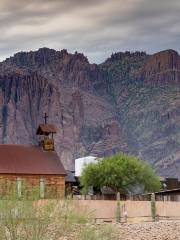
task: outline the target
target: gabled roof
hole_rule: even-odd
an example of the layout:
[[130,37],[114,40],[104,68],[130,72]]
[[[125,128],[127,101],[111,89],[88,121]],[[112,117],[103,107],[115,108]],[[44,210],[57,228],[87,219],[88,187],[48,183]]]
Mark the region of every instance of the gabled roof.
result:
[[44,175],[48,174],[53,175],[66,175],[66,172],[56,152],[52,151],[54,152],[43,151],[40,147],[36,146],[18,145],[0,145],[0,173],[3,174],[39,174]]
[[56,133],[57,131],[54,125],[52,124],[40,124],[38,127],[36,134],[39,135],[48,134],[52,133]]

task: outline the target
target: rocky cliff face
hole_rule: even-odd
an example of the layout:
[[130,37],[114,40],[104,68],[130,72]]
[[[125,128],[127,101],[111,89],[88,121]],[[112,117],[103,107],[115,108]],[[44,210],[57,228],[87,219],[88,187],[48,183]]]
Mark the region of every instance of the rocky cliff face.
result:
[[28,144],[37,142],[35,134],[38,123],[42,122],[44,112],[48,112],[49,116],[48,121],[56,124],[59,130],[56,139],[56,148],[66,168],[71,169],[75,168],[73,162],[74,158],[89,154],[104,156],[112,154],[118,151],[134,154],[150,162],[161,176],[179,175],[178,169],[180,158],[180,77],[179,73],[180,65],[180,57],[177,52],[170,50],[158,53],[150,56],[143,52],[135,52],[115,53],[101,65],[90,64],[85,56],[78,53],[70,54],[65,50],[59,51],[43,48],[35,52],[20,52],[0,63],[0,119],[1,124],[0,133],[1,143],[15,143]]
[[142,77],[146,84],[148,84],[152,86],[159,85],[169,85],[169,84],[173,85],[178,84],[180,77],[180,59],[179,54],[175,51],[171,50],[167,50],[167,51],[160,52],[153,55],[149,57],[147,61],[145,63],[142,69]]

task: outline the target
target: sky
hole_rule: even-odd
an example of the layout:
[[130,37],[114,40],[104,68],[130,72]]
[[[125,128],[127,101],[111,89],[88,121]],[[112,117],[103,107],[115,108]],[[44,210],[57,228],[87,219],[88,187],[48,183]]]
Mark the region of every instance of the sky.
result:
[[134,51],[138,50],[153,53],[162,50],[169,49],[173,49],[180,52],[180,0],[0,0],[0,59],[1,61],[19,51],[25,51],[36,50],[42,47],[49,47],[57,50],[66,49],[72,53],[76,51],[85,53],[91,63],[98,63],[102,62],[114,52],[125,51]]

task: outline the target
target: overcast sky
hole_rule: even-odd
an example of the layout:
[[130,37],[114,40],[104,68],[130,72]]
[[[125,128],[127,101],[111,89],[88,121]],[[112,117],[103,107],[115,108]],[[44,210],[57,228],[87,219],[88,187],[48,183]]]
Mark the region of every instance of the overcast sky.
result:
[[171,48],[180,51],[180,0],[0,0],[0,61],[19,51],[24,51],[35,50],[41,47],[47,47],[59,50],[66,48],[70,52],[78,51],[83,53],[89,58],[90,62],[94,62],[98,63],[104,61],[113,52],[123,51],[128,50],[132,51],[139,50],[143,50],[149,53]]

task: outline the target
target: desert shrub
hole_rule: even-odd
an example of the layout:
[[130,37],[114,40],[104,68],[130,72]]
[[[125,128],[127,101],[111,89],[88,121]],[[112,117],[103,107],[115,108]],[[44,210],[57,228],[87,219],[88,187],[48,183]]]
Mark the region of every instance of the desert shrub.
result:
[[17,197],[7,200],[0,200],[0,239],[3,240],[54,240],[66,238],[67,239],[89,240],[94,239],[101,240],[112,239],[111,234],[113,231],[111,227],[106,227],[100,226],[96,227],[91,223],[92,215],[86,211],[79,208],[76,203],[71,200],[34,200],[18,199]]

